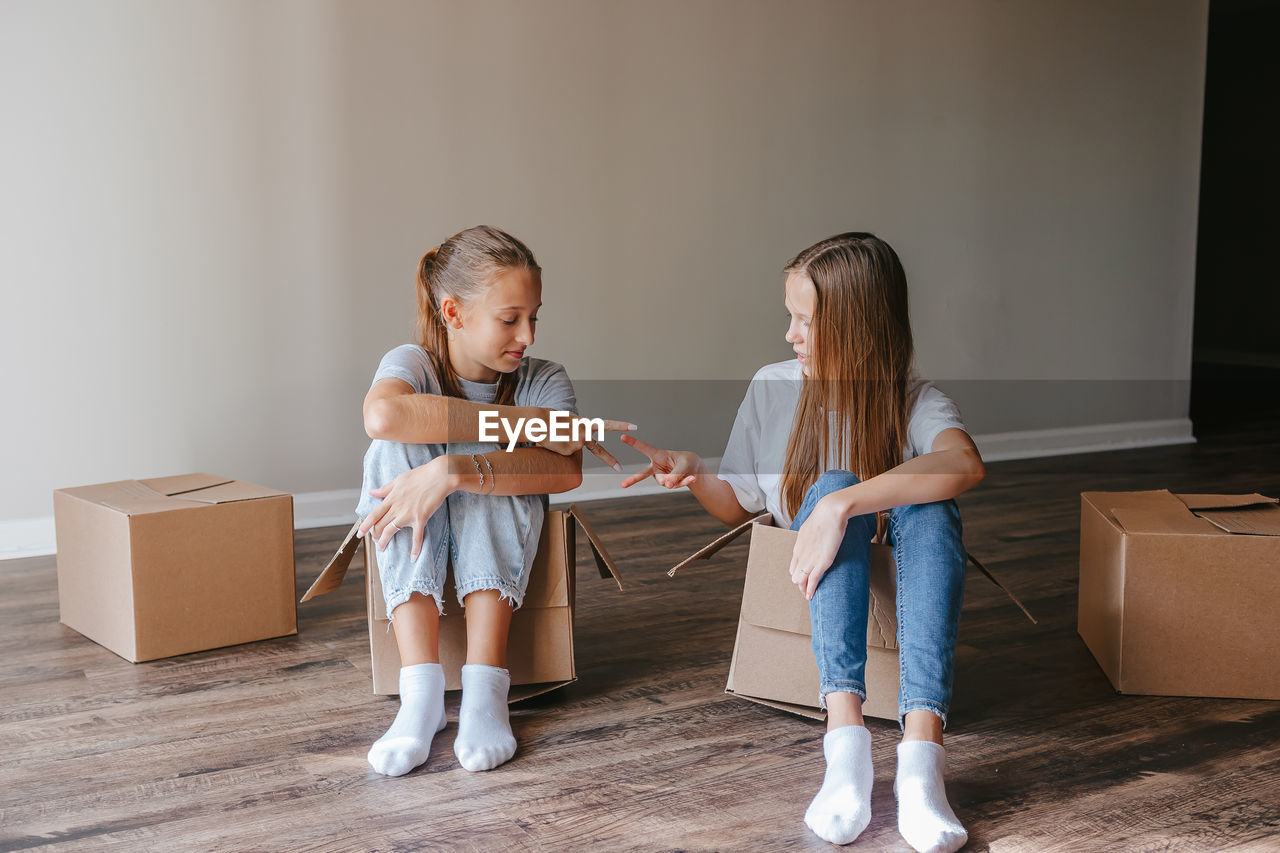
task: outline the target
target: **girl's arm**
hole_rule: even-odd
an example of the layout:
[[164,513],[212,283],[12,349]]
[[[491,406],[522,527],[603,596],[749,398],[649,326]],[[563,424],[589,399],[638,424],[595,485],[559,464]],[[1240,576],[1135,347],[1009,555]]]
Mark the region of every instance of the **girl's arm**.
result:
[[538,447],[523,447],[509,451],[501,450],[478,454],[446,454],[451,490],[484,495],[504,495],[554,494],[569,491],[580,486],[582,479],[581,465],[582,455],[580,450],[566,456]]
[[689,490],[698,500],[704,509],[727,526],[735,527],[755,517],[759,514],[748,511],[742,507],[731,485],[708,470],[699,456],[697,470],[688,485]]
[[[365,429],[370,438],[396,442],[420,444],[479,441],[481,410],[498,412],[498,416],[514,427],[520,418],[548,418],[549,409],[476,403],[465,399],[440,395],[415,393],[412,386],[400,379],[385,378],[376,382],[367,394],[363,404],[363,416]],[[498,429],[504,443],[508,440],[505,431]],[[518,441],[529,441],[523,434]]]
[[934,502],[949,499],[976,485],[985,477],[985,469],[978,450],[966,432],[957,428],[948,428],[937,436],[931,452],[907,461],[884,473],[823,497],[799,529],[789,570],[792,580],[810,601],[821,578],[834,559],[850,518],[899,506]]
[[[447,396],[415,393],[412,386],[400,379],[385,378],[375,383],[366,396],[363,407],[365,429],[370,438],[403,443],[481,442],[480,412],[493,413],[488,418],[489,436],[496,435],[499,443],[508,444],[514,439],[508,429],[515,431],[514,441],[521,443],[532,443],[566,457],[578,453],[584,447],[620,472],[620,466],[615,458],[597,442],[588,440],[554,441],[546,434],[536,441],[529,431],[533,421],[549,422],[552,410],[544,407],[485,404]],[[604,430],[623,431],[637,428],[633,424],[604,418]],[[510,494],[546,493],[565,490],[534,489]],[[520,473],[518,464],[511,472]]]
[[485,454],[446,454],[433,458],[430,462],[402,473],[390,482],[370,491],[370,495],[383,500],[365,516],[357,535],[361,538],[370,532],[380,551],[399,530],[413,529],[412,559],[416,559],[421,549],[426,523],[452,492],[463,491],[486,495],[514,495],[558,493],[576,488],[581,482],[581,451],[563,455],[540,448],[518,448],[512,451],[491,451]]
[[726,525],[734,527],[756,516],[741,506],[732,487],[708,470],[703,460],[695,453],[687,451],[667,451],[653,446],[631,435],[622,435],[621,440],[648,456],[651,462],[642,469],[624,480],[621,485],[626,488],[652,475],[659,484],[669,489],[687,486],[705,510]]
[[934,441],[931,452],[913,458],[879,475],[829,495],[833,503],[839,506],[845,519],[899,506],[928,503],[950,499],[977,485],[985,476],[985,467],[975,444],[965,430],[950,428],[941,432]]

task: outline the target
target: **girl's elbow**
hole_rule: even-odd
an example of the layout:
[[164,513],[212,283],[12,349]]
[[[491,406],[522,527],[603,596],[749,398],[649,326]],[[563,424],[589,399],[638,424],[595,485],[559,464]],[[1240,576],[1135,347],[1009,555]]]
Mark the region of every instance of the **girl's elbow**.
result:
[[380,439],[384,440],[388,438],[391,427],[389,408],[384,401],[378,400],[366,406],[363,415],[365,432],[370,439]]
[[975,451],[970,453],[970,468],[969,477],[970,481],[969,488],[975,487],[985,479],[986,471],[985,465],[978,453]]
[[564,475],[566,486],[562,491],[570,491],[579,487],[583,483],[582,464],[582,451],[579,450],[567,458],[572,461],[569,471]]

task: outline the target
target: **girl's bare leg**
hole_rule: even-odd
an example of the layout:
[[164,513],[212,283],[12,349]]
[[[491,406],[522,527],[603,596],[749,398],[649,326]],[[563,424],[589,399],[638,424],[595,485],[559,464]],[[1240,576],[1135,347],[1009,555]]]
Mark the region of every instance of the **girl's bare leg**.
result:
[[844,726],[865,726],[865,722],[862,712],[862,698],[856,694],[848,692],[831,692],[826,695],[827,711],[828,711],[827,730],[831,731]]
[[459,713],[459,730],[453,749],[462,766],[471,771],[490,770],[506,762],[516,753],[516,742],[510,727],[508,707],[509,673],[506,669],[508,635],[513,606],[509,600],[504,601],[497,590],[486,589],[473,591],[465,597],[467,640],[467,663],[462,669],[463,696]]
[[904,717],[903,741],[913,740],[928,741],[939,745],[943,745],[943,728],[942,719],[937,715],[927,710],[917,710],[907,712]]
[[502,668],[506,668],[508,635],[513,609],[511,602],[503,600],[499,591],[490,589],[472,591],[465,599],[465,616],[467,636],[467,663]]
[[439,609],[433,597],[414,592],[409,599],[396,607],[392,623],[402,667],[425,663],[439,663]]

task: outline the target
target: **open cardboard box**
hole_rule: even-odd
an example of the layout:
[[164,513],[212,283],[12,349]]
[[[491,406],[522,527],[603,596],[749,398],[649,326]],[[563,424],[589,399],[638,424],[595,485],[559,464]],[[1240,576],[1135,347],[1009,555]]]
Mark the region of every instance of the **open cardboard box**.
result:
[[[765,513],[723,534],[668,571],[669,577],[696,560],[708,558],[749,529],[751,536],[739,623],[725,693],[812,719],[825,719],[826,713],[819,706],[820,679],[812,650],[809,605],[791,582],[788,570],[797,532],[773,526],[772,515]],[[862,707],[863,715],[896,721],[899,678],[896,608],[896,570],[890,546],[872,543],[871,550],[866,672],[867,698]],[[1033,623],[1031,615],[1000,582],[975,560],[978,568],[1016,603]]]
[[1280,698],[1280,516],[1277,500],[1259,495],[1175,495],[1165,489],[1150,492],[1082,492],[1078,631],[1115,688],[1121,693],[1271,699]]
[[296,633],[292,495],[206,472],[144,480],[127,480],[54,491],[60,619],[65,624],[131,662],[139,662]]
[[[512,616],[508,645],[508,669],[511,675],[510,703],[564,686],[576,680],[573,635],[575,596],[576,526],[583,527],[601,578],[612,578],[622,591],[623,585],[615,564],[578,506],[572,504],[565,510],[547,511],[523,604]],[[374,693],[385,695],[398,694],[399,653],[387,613],[377,565],[377,549],[355,535],[361,522],[354,524],[336,553],[302,598],[302,603],[339,587],[358,547],[365,542],[365,582]],[[450,569],[443,594],[445,609],[439,628],[440,656],[448,690],[461,689],[460,675],[466,652],[464,611],[457,604]]]

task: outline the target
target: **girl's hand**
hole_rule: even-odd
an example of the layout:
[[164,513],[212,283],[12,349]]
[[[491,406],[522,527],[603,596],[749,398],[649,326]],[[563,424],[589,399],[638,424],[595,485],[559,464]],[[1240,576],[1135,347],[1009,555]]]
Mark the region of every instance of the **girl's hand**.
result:
[[[608,464],[616,471],[622,471],[621,467],[616,458],[607,450],[597,442],[593,440],[552,441],[548,439],[538,442],[536,446],[550,450],[563,456],[569,456],[584,448]],[[616,420],[604,419],[604,431],[621,431],[634,430],[638,427],[634,424]],[[550,410],[545,410],[549,419]],[[584,428],[580,434],[588,432]]]
[[426,523],[455,489],[449,470],[447,456],[438,456],[426,464],[402,473],[390,482],[370,491],[371,496],[382,498],[382,502],[370,511],[360,526],[357,536],[363,537],[372,530],[372,539],[379,551],[384,550],[393,536],[400,531],[412,529],[413,539],[410,558],[416,560],[422,547]]
[[829,495],[818,501],[812,512],[799,529],[789,569],[791,578],[807,600],[811,600],[822,577],[832,564],[845,534],[848,518],[840,504]]
[[703,461],[696,453],[685,451],[669,451],[657,448],[631,435],[623,435],[620,440],[649,457],[650,463],[642,469],[624,480],[620,485],[626,488],[652,475],[659,484],[669,489],[673,489],[691,485],[701,475],[708,472]]

